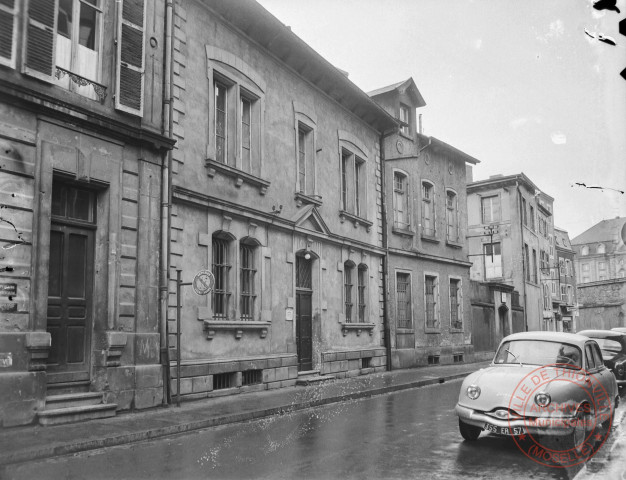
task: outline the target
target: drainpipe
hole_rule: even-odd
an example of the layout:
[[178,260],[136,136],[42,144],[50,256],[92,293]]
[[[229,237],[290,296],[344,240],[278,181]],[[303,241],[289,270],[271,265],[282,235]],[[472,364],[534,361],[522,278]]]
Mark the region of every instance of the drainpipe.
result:
[[[159,289],[160,315],[160,341],[161,363],[163,367],[163,380],[164,386],[162,404],[171,404],[169,357],[169,344],[167,323],[168,317],[169,283],[170,257],[169,253],[170,237],[171,197],[171,180],[172,150],[170,149],[163,153],[161,187],[161,206],[160,285]],[[173,72],[172,65],[173,57],[174,5],[173,0],[165,0],[166,10],[164,60],[163,116],[162,133],[169,138],[173,138],[172,131],[173,122],[172,118],[173,80]]]
[[385,182],[384,147],[384,138],[396,132],[394,129],[393,131],[385,133],[381,133],[379,141],[381,172],[381,217],[383,237],[382,239],[384,252],[383,259],[383,318],[385,342],[385,347],[387,359],[387,370],[392,371],[391,344],[391,332],[388,311],[388,238],[385,196],[386,196]]
[[518,211],[519,215],[521,248],[522,266],[523,279],[522,280],[523,293],[524,313],[524,318],[525,330],[528,331],[528,317],[527,306],[526,283],[526,269],[530,267],[525,264],[524,248],[523,227],[522,196],[518,180],[516,180],[516,188],[518,205],[519,205]]

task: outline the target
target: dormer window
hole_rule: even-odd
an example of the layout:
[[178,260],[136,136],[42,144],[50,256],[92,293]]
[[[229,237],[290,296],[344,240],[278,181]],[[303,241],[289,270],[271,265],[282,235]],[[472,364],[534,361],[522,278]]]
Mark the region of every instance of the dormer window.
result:
[[401,104],[400,107],[400,119],[401,125],[400,130],[401,134],[408,136],[412,135],[411,134],[410,123],[410,109],[408,106]]

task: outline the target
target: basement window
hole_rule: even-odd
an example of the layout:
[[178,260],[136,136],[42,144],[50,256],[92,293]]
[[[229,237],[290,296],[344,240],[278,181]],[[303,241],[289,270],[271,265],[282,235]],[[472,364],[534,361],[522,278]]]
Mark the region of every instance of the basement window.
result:
[[371,366],[372,357],[365,357],[361,359],[361,368],[365,369],[366,368],[371,368],[372,364]]
[[232,373],[222,373],[213,375],[213,390],[219,390],[224,389],[231,388],[235,386],[235,375]]
[[456,353],[458,354],[453,354],[453,362],[456,363],[462,363],[463,361],[463,357],[464,357],[462,353]]
[[428,358],[428,364],[431,365],[439,365],[440,363],[440,356],[438,355],[429,355]]
[[256,370],[248,370],[242,372],[242,386],[253,385],[262,383],[262,372],[261,368]]

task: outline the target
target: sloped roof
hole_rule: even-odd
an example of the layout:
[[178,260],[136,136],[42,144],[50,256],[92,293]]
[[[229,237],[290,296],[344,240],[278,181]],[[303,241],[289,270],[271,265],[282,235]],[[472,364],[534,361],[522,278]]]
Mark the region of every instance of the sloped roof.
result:
[[572,240],[572,245],[578,245],[602,242],[611,242],[619,238],[620,232],[626,222],[626,217],[617,217],[613,219],[606,219],[601,221],[573,239]]
[[409,77],[408,79],[394,84],[383,87],[367,93],[371,98],[377,96],[397,90],[400,92],[407,91],[410,96],[412,97],[416,107],[422,107],[426,105],[426,103],[418,89],[412,77]]
[[420,141],[420,144],[425,144],[430,143],[431,147],[436,151],[438,150],[461,159],[467,163],[474,164],[474,165],[480,163],[480,161],[466,153],[443,141],[431,136],[430,137],[419,133],[417,135]]

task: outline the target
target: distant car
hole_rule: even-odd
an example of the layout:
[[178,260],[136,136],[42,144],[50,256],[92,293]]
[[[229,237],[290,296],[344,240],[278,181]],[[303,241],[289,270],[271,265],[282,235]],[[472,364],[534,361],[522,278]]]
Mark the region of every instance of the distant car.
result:
[[599,344],[605,365],[613,372],[616,378],[618,386],[622,386],[626,385],[626,329],[622,332],[616,329],[611,330],[585,330],[578,333],[593,339]]
[[[523,332],[510,335],[503,339],[490,366],[470,374],[462,383],[456,410],[459,420],[459,430],[464,439],[470,441],[476,440],[482,431],[508,436],[529,434],[538,438],[545,436],[564,436],[576,446],[581,446],[590,430],[590,425],[609,424],[619,400],[615,377],[603,363],[600,349],[596,341],[578,334],[555,332]],[[603,391],[605,396],[602,402],[600,396]]]

